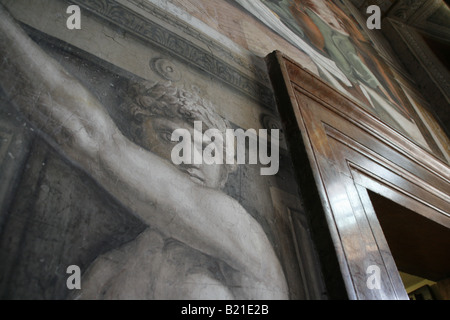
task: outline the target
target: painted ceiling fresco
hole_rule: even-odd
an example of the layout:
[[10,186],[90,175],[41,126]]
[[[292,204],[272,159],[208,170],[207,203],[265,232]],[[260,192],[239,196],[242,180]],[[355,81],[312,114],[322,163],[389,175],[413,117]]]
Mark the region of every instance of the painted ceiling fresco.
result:
[[287,0],[258,0],[252,1],[234,0],[258,19],[309,56],[317,68],[316,74],[343,93],[355,99],[369,111],[422,146],[428,147],[413,118],[407,99],[383,59],[378,56],[371,43],[366,37],[362,28],[349,12],[345,12],[341,7],[331,1]]

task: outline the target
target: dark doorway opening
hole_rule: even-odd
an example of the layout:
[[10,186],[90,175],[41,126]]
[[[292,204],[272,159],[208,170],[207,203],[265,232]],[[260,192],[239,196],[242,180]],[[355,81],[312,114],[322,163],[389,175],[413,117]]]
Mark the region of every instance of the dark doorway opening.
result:
[[369,191],[369,195],[391,252],[401,276],[407,292],[411,299],[424,300],[434,299],[439,300],[450,300],[450,229],[435,222],[386,198],[375,193]]

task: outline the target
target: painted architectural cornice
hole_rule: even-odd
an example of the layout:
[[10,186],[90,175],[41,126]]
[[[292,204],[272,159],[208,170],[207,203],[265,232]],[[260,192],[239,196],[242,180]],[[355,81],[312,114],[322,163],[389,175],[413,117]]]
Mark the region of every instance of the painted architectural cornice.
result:
[[[76,4],[97,16],[123,29],[144,41],[162,48],[181,59],[205,72],[214,76],[267,107],[271,109],[275,108],[275,101],[266,72],[258,66],[247,61],[222,45],[193,28],[188,24],[175,17],[148,1],[144,2],[137,0],[124,1],[106,0],[71,0]],[[196,40],[196,43],[187,39],[184,35],[173,31],[157,23],[153,20],[131,9],[130,5],[138,7],[150,16],[155,17]]]

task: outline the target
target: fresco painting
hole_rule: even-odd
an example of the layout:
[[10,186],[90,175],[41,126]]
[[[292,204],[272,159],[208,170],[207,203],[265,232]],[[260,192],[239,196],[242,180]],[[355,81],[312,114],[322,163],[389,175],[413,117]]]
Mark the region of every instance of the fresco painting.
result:
[[[58,39],[38,29],[53,21],[55,30],[59,24],[52,13],[65,12],[67,2],[42,0],[32,11],[17,10],[24,2],[14,1],[0,7],[0,117],[0,299],[304,299],[312,287],[319,297],[324,294],[319,263],[315,256],[305,212],[300,199],[289,154],[278,131],[281,127],[271,91],[231,65],[210,54],[211,42],[204,43],[200,34],[195,44],[186,40],[186,32],[195,32],[185,24],[168,30],[155,23],[151,14],[144,18],[116,2],[100,0],[88,2],[95,8],[106,8],[96,20],[84,15],[83,26],[92,35],[94,30],[102,30],[95,42],[90,38],[83,44],[87,50],[101,48],[104,56],[81,49],[74,44],[78,38],[69,33],[66,39]],[[173,131],[182,130],[190,135],[186,140],[199,153],[216,144],[210,153],[219,154],[227,145],[218,143],[227,131],[270,130],[271,156],[280,147],[275,160],[280,169],[270,175],[262,175],[261,170],[267,165],[235,161],[224,163],[175,163],[171,153],[180,142],[172,138]],[[109,21],[112,17],[117,25],[134,21],[137,33],[115,34]],[[80,270],[80,289],[67,286],[68,271],[73,265]],[[196,133],[201,134],[215,129],[214,143],[197,143]],[[36,22],[33,28],[19,21],[25,16]],[[302,271],[312,260],[318,266],[306,274]],[[259,134],[259,148],[270,140]],[[297,237],[310,240],[295,245]],[[241,149],[247,154],[251,143]],[[40,14],[46,17],[41,20],[33,19]],[[215,49],[226,51],[217,43]],[[303,281],[311,282],[307,289]]]
[[234,0],[263,23],[305,53],[314,61],[320,77],[341,92],[356,100],[367,110],[395,129],[401,132],[423,147],[429,147],[413,118],[406,99],[385,62],[379,57],[355,20],[353,19],[336,4],[331,1],[287,0],[258,0],[254,1]]

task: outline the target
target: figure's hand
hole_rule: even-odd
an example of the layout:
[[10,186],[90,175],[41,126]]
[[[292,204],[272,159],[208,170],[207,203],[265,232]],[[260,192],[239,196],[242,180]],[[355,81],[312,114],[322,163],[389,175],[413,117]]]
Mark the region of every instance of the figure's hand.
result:
[[9,100],[35,127],[57,143],[66,153],[87,155],[91,152],[95,153],[95,148],[105,140],[118,132],[116,127],[106,110],[96,97],[79,82],[75,77],[70,74],[54,59],[45,52],[33,41],[29,37],[10,14],[4,6],[0,4],[0,84]]

